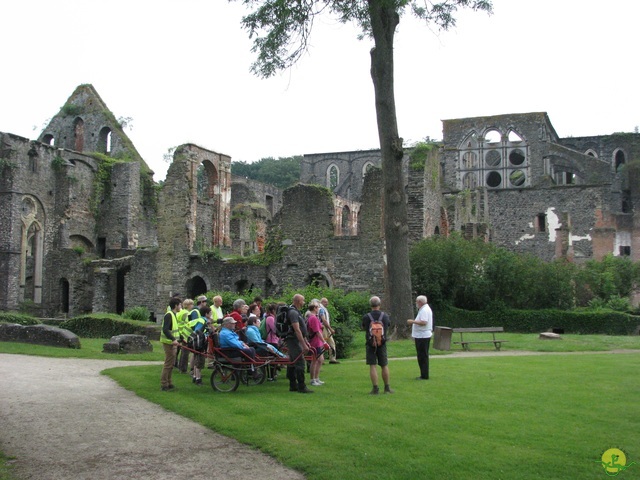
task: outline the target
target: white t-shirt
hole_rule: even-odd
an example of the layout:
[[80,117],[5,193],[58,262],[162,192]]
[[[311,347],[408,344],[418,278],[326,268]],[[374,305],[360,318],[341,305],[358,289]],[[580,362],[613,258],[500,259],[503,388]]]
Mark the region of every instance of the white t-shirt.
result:
[[424,304],[419,310],[415,320],[420,321],[427,321],[427,325],[419,325],[414,323],[412,326],[412,338],[429,338],[432,336],[433,324],[433,318],[432,311],[428,304]]

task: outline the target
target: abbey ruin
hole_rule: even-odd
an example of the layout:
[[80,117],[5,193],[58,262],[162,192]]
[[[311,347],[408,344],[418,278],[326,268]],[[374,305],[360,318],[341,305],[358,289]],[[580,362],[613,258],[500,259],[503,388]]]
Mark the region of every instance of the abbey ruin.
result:
[[[154,175],[92,85],[80,85],[35,141],[0,131],[0,310],[17,310],[22,306],[42,316],[71,316],[87,312],[121,312],[130,307],[145,306],[157,317],[164,311],[168,298],[177,292],[190,297],[211,290],[244,291],[255,287],[268,297],[288,286],[302,286],[313,283],[349,290],[383,291],[383,258],[380,154],[378,150],[304,155],[299,185],[285,190],[231,175],[231,157],[187,143],[176,149],[164,183],[153,182]],[[443,120],[443,140],[419,161],[409,152],[404,156],[411,242],[459,230],[466,238],[481,238],[518,252],[529,252],[547,260],[564,257],[574,261],[602,257],[609,253],[640,259],[635,206],[640,205],[636,160],[640,155],[640,133],[619,133],[593,137],[559,138],[545,112]],[[220,259],[216,252],[236,255],[231,259]]]

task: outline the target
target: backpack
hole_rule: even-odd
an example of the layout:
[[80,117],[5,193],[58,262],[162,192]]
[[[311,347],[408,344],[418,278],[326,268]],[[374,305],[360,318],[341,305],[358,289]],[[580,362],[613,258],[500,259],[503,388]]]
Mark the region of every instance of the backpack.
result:
[[192,332],[188,338],[187,343],[187,347],[199,352],[203,352],[207,350],[207,338],[205,332],[202,330],[196,332]]
[[264,318],[261,322],[259,327],[259,331],[262,339],[265,340],[266,340],[267,336],[266,323],[266,318]]
[[374,347],[382,346],[386,341],[384,327],[382,320],[384,316],[384,312],[382,312],[378,319],[374,319],[370,312],[368,316],[370,320],[369,333],[369,344]]
[[275,327],[276,335],[280,338],[286,338],[293,330],[291,326],[290,322],[288,318],[288,314],[291,309],[295,309],[295,307],[288,305],[281,305],[277,307]]

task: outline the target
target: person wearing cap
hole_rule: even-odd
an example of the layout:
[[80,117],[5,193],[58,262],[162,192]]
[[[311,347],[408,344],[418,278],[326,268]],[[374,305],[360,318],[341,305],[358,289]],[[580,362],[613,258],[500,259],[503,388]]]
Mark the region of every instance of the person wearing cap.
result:
[[234,318],[228,316],[223,319],[222,323],[222,327],[219,333],[219,342],[220,348],[229,348],[236,349],[253,359],[255,358],[256,354],[255,349],[249,346],[241,340],[235,330],[237,322]]

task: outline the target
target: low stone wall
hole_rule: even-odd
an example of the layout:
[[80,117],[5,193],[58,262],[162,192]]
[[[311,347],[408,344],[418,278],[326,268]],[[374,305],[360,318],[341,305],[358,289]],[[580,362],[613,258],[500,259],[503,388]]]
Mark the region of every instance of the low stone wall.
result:
[[59,347],[74,348],[81,348],[79,337],[71,331],[64,329],[48,325],[31,325],[25,326],[17,324],[5,323],[7,324],[0,324],[0,341],[19,342]]

